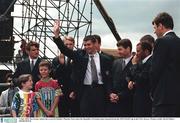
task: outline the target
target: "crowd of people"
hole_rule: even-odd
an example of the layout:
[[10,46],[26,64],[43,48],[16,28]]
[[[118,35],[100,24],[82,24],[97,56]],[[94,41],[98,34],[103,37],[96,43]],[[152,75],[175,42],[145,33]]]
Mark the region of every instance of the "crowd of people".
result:
[[0,111],[4,113],[9,113],[14,117],[152,117],[180,117],[180,98],[177,97],[180,93],[180,55],[177,53],[180,52],[180,39],[173,31],[174,25],[172,16],[165,12],[162,12],[157,15],[152,22],[154,32],[157,36],[156,40],[150,35],[144,35],[139,41],[136,46],[136,54],[132,53],[132,44],[130,39],[122,39],[117,42],[117,50],[119,57],[116,58],[101,51],[101,37],[98,35],[89,35],[84,38],[83,41],[84,48],[74,50],[75,39],[70,36],[65,36],[63,40],[60,37],[60,21],[55,21],[53,31],[54,35],[53,39],[61,53],[50,62],[39,57],[39,45],[37,42],[31,41],[26,44],[26,51],[28,56],[17,63],[17,67],[12,77],[12,86],[1,94],[0,105]]

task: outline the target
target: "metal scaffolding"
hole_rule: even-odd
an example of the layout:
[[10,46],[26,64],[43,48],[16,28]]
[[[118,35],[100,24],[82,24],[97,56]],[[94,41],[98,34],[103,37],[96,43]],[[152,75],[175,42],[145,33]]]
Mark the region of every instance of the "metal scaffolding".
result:
[[[53,47],[50,47],[50,42],[53,46],[52,39],[53,34],[52,32],[54,21],[57,19],[59,19],[61,23],[61,28],[60,33],[62,36],[66,35],[70,35],[74,37],[76,41],[76,46],[77,48],[81,48],[80,39],[80,37],[84,37],[85,35],[93,33],[92,32],[92,11],[93,1],[91,0],[17,0],[14,6],[14,12],[12,15],[14,18],[13,35],[18,38],[23,39],[32,40],[37,42],[40,43],[40,53],[41,57],[48,58],[52,58],[56,56],[57,54]],[[49,54],[48,56],[46,55]]]

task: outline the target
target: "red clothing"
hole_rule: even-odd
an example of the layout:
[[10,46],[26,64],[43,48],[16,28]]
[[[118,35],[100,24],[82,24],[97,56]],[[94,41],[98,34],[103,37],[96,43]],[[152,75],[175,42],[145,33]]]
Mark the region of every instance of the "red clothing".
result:
[[[50,79],[48,82],[45,82],[41,80],[37,82],[35,86],[35,90],[37,94],[37,98],[41,98],[42,103],[43,103],[47,110],[51,110],[51,108],[54,102],[55,98],[56,97],[61,95],[62,93],[62,92],[58,84],[57,80]],[[45,111],[44,113],[41,108],[40,110],[39,108],[38,113],[38,115],[36,116],[42,117],[46,117]],[[55,117],[58,117],[58,107],[56,106],[54,113],[55,111]]]
[[35,92],[39,92],[39,89],[46,87],[51,87],[56,90],[56,89],[60,88],[58,84],[57,80],[53,80],[53,79],[47,82],[44,82],[41,80],[38,81],[35,86]]

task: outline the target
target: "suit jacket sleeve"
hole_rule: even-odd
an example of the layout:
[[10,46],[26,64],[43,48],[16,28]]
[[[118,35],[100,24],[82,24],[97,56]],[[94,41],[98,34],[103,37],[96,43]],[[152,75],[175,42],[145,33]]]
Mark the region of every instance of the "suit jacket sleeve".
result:
[[18,62],[17,67],[14,74],[13,73],[13,78],[15,78],[19,77],[20,73],[20,67],[21,67],[19,63]]
[[16,87],[17,85],[18,87],[18,78],[21,74],[21,67],[20,63],[22,62],[18,63],[14,74],[13,75],[13,79],[12,80]]
[[156,43],[153,54],[152,58],[152,62],[151,77],[152,86],[152,90],[153,92],[154,88],[156,88],[157,85],[161,76],[161,75],[163,72],[168,63],[167,62],[167,55],[169,54],[168,51],[169,48],[168,47],[167,41],[164,39],[160,38],[155,41],[158,43]]
[[64,65],[60,63],[59,62],[58,57],[57,57],[53,59],[52,64],[53,76],[55,79],[62,80],[62,73],[65,69],[65,65]]
[[122,70],[121,62],[119,59],[114,61],[112,69],[113,81],[112,91],[115,93],[117,93],[120,97],[120,98],[124,99],[122,98],[128,98],[130,94],[130,89],[129,91],[127,82],[126,78],[126,75]]

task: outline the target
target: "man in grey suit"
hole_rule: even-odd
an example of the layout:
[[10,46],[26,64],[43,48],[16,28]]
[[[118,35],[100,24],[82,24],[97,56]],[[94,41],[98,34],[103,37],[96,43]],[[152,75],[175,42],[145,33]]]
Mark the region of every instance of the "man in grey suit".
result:
[[174,24],[173,22],[173,18],[168,13],[164,12],[158,14],[155,18],[152,23],[154,27],[154,32],[157,36],[156,42],[152,58],[152,74],[151,72],[152,78],[152,93],[153,101],[152,116],[165,117],[171,116],[175,117],[180,116],[180,97],[179,99],[180,91],[180,54],[179,56],[180,50],[180,39],[173,31]]
[[112,71],[113,80],[112,81],[113,83],[111,91],[113,92],[109,95],[110,97],[110,101],[112,102],[109,106],[108,111],[107,111],[109,116],[132,116],[132,104],[133,106],[132,99],[132,94],[131,90],[128,89],[128,82],[126,78],[129,70],[130,66],[132,66],[132,61],[131,63],[132,56],[132,52],[131,54],[132,49],[132,45],[130,40],[128,39],[121,39],[117,44],[118,49],[118,53],[121,58],[118,59],[113,62]]

